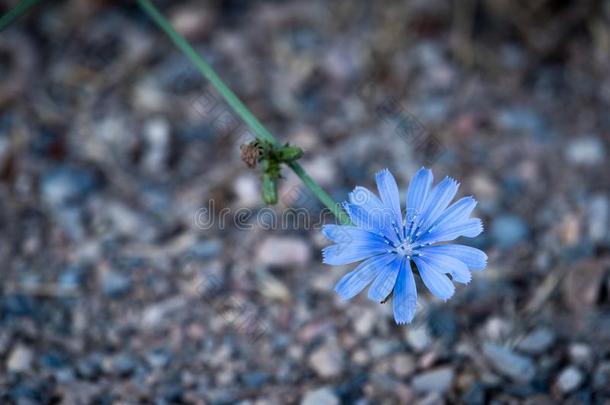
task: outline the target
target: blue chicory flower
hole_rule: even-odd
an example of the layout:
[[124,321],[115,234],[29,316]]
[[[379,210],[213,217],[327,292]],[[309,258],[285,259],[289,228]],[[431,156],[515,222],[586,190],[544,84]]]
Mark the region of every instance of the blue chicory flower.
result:
[[433,295],[443,300],[449,299],[454,293],[454,282],[466,284],[471,280],[471,270],[482,270],[486,268],[487,256],[482,250],[459,244],[439,244],[462,236],[475,237],[484,230],[481,219],[469,217],[478,202],[471,196],[464,197],[449,206],[459,187],[459,183],[448,176],[432,188],[433,176],[431,170],[422,167],[415,175],[407,191],[405,216],[401,210],[399,192],[395,179],[387,169],[378,173],[375,178],[381,199],[364,187],[356,187],[343,205],[354,226],[324,225],[323,234],[336,243],[323,249],[323,262],[330,265],[342,265],[362,261],[357,268],[343,277],[334,288],[342,299],[351,299],[371,283],[368,293],[368,298],[382,303],[392,294],[394,318],[397,324],[411,323],[415,314],[417,303],[417,291],[411,263],[415,264],[423,282]]

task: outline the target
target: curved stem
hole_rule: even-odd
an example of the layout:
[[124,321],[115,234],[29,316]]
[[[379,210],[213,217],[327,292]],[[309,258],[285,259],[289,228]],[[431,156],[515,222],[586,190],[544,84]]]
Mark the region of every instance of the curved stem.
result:
[[40,2],[40,0],[22,0],[21,2],[0,18],[0,31],[2,31],[15,20],[27,12],[33,6]]
[[[171,24],[157,9],[150,0],[137,0],[139,5],[168,36],[177,47],[186,55],[199,71],[214,87],[227,103],[253,131],[258,138],[277,145],[278,141],[250,111],[224,82],[213,69],[197,52],[184,37],[175,30]],[[302,166],[295,162],[287,164],[293,171],[323,204],[344,224],[350,224],[349,219],[346,214],[334,200],[306,173]]]

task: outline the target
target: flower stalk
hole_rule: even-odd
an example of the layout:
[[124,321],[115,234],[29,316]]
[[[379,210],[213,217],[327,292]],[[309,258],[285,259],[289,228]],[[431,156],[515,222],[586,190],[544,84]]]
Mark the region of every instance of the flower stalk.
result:
[[29,9],[41,1],[39,0],[22,0],[22,1],[0,18],[0,32],[2,31],[18,18],[29,11]]
[[[170,22],[163,16],[150,0],[136,0],[142,9],[168,36],[173,43],[185,54],[197,69],[212,85],[235,112],[248,126],[254,133],[258,140],[267,142],[275,147],[280,145],[278,141],[242,102],[224,82],[209,64],[201,57],[184,37],[174,29]],[[294,160],[284,162],[303,182],[312,192],[336,217],[342,224],[349,224],[350,221],[346,214],[340,207],[305,171],[299,163]],[[267,198],[277,201],[277,190],[271,187],[270,180],[263,180],[263,189],[267,191]]]

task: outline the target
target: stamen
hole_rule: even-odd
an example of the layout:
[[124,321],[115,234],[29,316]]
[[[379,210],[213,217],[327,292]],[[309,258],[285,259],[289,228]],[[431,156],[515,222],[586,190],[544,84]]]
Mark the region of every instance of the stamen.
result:
[[402,237],[401,237],[399,229],[396,223],[396,222],[393,221],[391,224],[396,235],[399,241],[402,241]]

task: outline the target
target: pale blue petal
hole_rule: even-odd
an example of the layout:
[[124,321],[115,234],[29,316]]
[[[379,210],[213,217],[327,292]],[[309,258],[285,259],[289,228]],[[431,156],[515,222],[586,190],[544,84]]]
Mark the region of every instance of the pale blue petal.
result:
[[410,323],[413,319],[417,308],[417,291],[414,277],[410,267],[410,261],[404,259],[401,263],[401,267],[395,284],[393,296],[393,310],[395,322],[398,324]]
[[472,276],[466,265],[458,259],[443,253],[429,249],[421,249],[421,256],[418,256],[419,260],[425,263],[439,272],[451,275],[453,281],[468,284],[471,280]]
[[416,256],[414,260],[424,283],[433,295],[443,300],[447,300],[453,295],[455,288],[451,280],[447,276]]
[[439,184],[435,186],[429,194],[426,204],[427,205],[423,215],[418,223],[421,229],[425,229],[425,227],[433,223],[442,213],[447,207],[456,194],[460,184],[454,179],[446,176]]
[[340,225],[328,224],[323,226],[322,231],[327,238],[338,244],[357,243],[378,242],[385,243],[383,237],[375,233],[353,226],[346,226]]
[[437,228],[431,232],[427,233],[417,240],[417,242],[422,244],[449,241],[453,240],[461,236],[470,237],[470,238],[478,236],[483,230],[483,226],[481,220],[478,218],[471,218],[461,223],[455,224],[451,224],[444,228]]
[[349,195],[349,202],[352,206],[358,206],[361,208],[358,213],[354,208],[352,211],[355,216],[363,218],[359,223],[366,222],[367,229],[373,229],[376,233],[381,233],[392,240],[396,242],[395,233],[391,225],[393,218],[393,212],[391,208],[385,206],[379,198],[374,193],[363,187],[356,187]]
[[420,233],[423,234],[427,231],[428,232],[434,231],[436,229],[451,226],[457,223],[462,223],[469,219],[469,217],[478,202],[473,197],[469,196],[468,197],[464,197],[459,200],[446,209],[436,220],[432,225],[428,226],[426,225],[420,229]]
[[342,265],[360,261],[379,254],[387,253],[388,247],[386,243],[373,240],[366,242],[355,242],[344,244],[335,244],[322,249],[323,263],[331,265]]
[[407,192],[406,211],[406,221],[409,225],[417,216],[421,215],[425,207],[426,200],[433,181],[433,175],[431,170],[422,167],[417,171],[410,184]]
[[387,265],[377,276],[369,289],[368,294],[369,299],[378,302],[380,302],[387,298],[393,289],[400,269],[400,263],[405,260],[404,258],[393,254],[394,260],[387,264]]
[[391,220],[392,215],[388,215],[389,208],[384,207],[380,210],[369,211],[366,206],[347,203],[347,202],[342,205],[356,227],[378,234],[382,234],[395,242],[397,241],[396,235],[394,231],[390,231],[391,227],[387,225]]
[[482,251],[476,248],[458,244],[446,244],[444,245],[439,245],[426,247],[421,249],[424,252],[431,252],[440,253],[454,257],[465,264],[469,270],[482,270],[486,268],[487,262],[487,255]]
[[393,255],[380,255],[371,258],[363,262],[355,269],[346,275],[342,277],[335,287],[335,290],[342,299],[350,299],[359,293],[368,285],[373,281],[379,272],[384,270],[387,264],[394,259]]
[[377,187],[384,205],[392,210],[394,223],[399,227],[402,226],[402,216],[400,202],[400,196],[398,187],[394,177],[387,169],[385,169],[377,173],[376,178]]
[[349,202],[352,204],[362,206],[368,210],[366,211],[373,211],[379,209],[383,207],[382,201],[372,192],[364,187],[356,186],[353,191],[349,193]]

